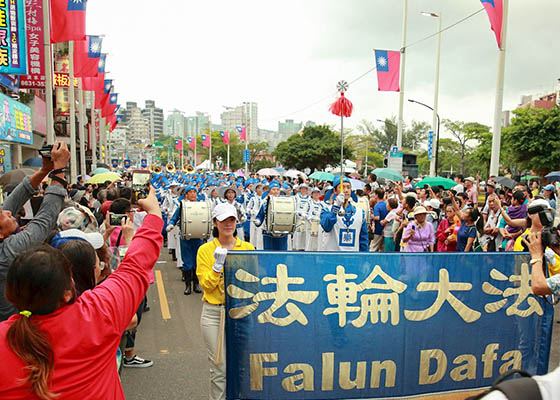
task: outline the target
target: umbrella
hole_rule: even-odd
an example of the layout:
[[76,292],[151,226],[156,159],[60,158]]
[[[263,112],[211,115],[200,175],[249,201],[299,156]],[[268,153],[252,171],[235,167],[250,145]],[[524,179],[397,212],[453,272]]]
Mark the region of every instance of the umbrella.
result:
[[560,181],[560,171],[553,171],[546,175],[545,178],[549,181],[553,182],[556,181]]
[[501,185],[510,189],[513,189],[515,185],[517,182],[512,179],[508,177],[498,176],[500,177],[496,177],[492,178],[495,182]]
[[361,179],[362,176],[357,172],[353,172],[355,173],[351,173],[350,176],[351,177],[357,179]]
[[293,178],[297,178],[301,176],[305,179],[307,178],[306,174],[300,171],[293,169],[285,172],[282,174],[286,177]]
[[265,176],[280,176],[280,173],[275,170],[276,169],[268,168],[263,168],[257,172],[258,175]]
[[0,185],[5,185],[11,183],[18,183],[23,180],[25,176],[33,175],[36,171],[30,168],[20,168],[11,170],[4,174],[0,178]]
[[327,181],[332,182],[334,179],[334,175],[330,173],[321,171],[317,171],[315,172],[308,177],[315,180],[323,181]]
[[352,190],[363,190],[365,187],[365,183],[359,180],[350,178],[350,182],[351,184]]
[[85,183],[89,183],[96,184],[104,183],[105,181],[109,181],[113,182],[119,179],[120,179],[120,177],[117,173],[111,172],[105,172],[107,173],[102,173],[94,176]]
[[531,175],[527,175],[522,177],[521,176],[521,180],[528,180],[535,179],[539,179],[539,177],[537,176]]
[[240,169],[232,173],[238,176],[246,177],[245,176],[245,174],[243,170]]
[[99,167],[94,170],[93,170],[91,174],[94,175],[103,174],[111,171],[107,168]]
[[23,164],[23,166],[34,167],[41,167],[42,165],[42,158],[40,157],[34,157],[26,160]]
[[451,189],[452,187],[456,186],[456,183],[451,179],[446,178],[442,177],[426,177],[414,185],[417,187],[422,187],[425,185],[429,185],[430,187],[435,186],[443,186],[444,189],[447,190]]
[[[356,173],[356,171],[354,168],[347,166],[345,166],[344,169],[344,173],[347,174],[347,173],[349,174]],[[336,175],[340,175],[341,171],[340,167],[338,167],[334,169],[330,172]]]
[[389,168],[377,168],[372,172],[378,177],[379,177],[383,178],[387,180],[400,181],[404,181],[403,177],[397,170]]

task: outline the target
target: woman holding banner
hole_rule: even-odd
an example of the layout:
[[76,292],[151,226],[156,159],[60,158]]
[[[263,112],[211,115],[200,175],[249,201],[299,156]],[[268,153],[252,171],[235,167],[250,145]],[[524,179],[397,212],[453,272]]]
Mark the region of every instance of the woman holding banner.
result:
[[226,395],[225,328],[225,295],[223,269],[228,251],[255,250],[254,246],[240,239],[237,235],[236,226],[238,222],[238,215],[236,207],[229,203],[221,203],[216,206],[212,213],[214,227],[213,232],[214,239],[199,248],[197,256],[197,268],[196,272],[203,291],[203,305],[201,319],[201,328],[203,337],[206,344],[210,366],[210,400],[226,399]]

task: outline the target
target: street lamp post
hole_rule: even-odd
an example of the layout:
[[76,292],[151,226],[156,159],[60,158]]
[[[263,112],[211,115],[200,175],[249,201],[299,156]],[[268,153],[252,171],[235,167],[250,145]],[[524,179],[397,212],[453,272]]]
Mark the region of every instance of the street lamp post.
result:
[[[438,170],[438,164],[439,146],[439,142],[440,122],[440,118],[439,113],[435,112],[437,120],[437,131],[435,132],[436,138],[436,150],[434,164],[434,175],[432,176],[437,176]],[[408,99],[409,102],[418,104],[427,108],[433,111],[435,109],[425,104],[412,99]]]
[[[436,60],[436,70],[435,75],[434,96],[433,119],[432,127],[434,132],[436,132],[436,122],[439,126],[439,120],[437,115],[438,111],[439,83],[440,61],[441,33],[442,19],[441,15],[433,12],[421,12],[422,15],[438,19],[437,39]],[[431,160],[430,167],[430,176],[437,176],[437,167],[436,169],[437,156]],[[439,127],[438,130],[439,133]]]

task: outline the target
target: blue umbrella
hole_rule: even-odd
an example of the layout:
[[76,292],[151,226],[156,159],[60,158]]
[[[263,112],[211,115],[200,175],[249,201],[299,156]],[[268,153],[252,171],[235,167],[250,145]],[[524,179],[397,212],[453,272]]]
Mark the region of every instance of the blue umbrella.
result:
[[23,164],[23,166],[34,167],[41,167],[42,165],[42,158],[40,157],[34,157],[26,160]]
[[555,171],[551,172],[545,176],[546,179],[552,182],[556,181],[560,181],[560,171]]

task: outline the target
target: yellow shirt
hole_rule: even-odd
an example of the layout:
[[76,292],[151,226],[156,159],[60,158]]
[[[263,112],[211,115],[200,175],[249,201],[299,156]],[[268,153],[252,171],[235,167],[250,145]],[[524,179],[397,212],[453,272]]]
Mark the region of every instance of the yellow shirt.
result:
[[[547,257],[547,261],[549,273],[550,276],[560,273],[560,257],[554,253],[553,256],[555,257]],[[530,229],[526,229],[524,233],[517,238],[514,244],[514,251],[525,251],[522,240],[522,236],[527,236],[531,233]]]
[[[221,245],[216,237],[213,241],[203,244],[199,249],[197,255],[197,264],[196,271],[199,283],[203,290],[203,295],[202,300],[214,305],[225,304],[225,294],[223,273],[218,273],[213,270],[213,266],[215,261],[214,254],[215,249]],[[229,251],[234,251],[255,250],[252,244],[237,238],[234,249]]]

